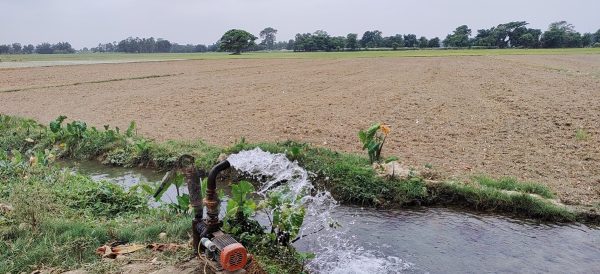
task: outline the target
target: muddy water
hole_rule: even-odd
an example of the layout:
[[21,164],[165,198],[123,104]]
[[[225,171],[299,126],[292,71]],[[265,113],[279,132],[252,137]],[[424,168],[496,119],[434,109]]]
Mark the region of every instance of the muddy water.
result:
[[[154,184],[160,182],[165,173],[143,168],[130,168],[106,166],[94,161],[62,161],[57,164],[66,168],[89,176],[95,180],[107,180],[118,184],[127,189],[139,183],[150,183]],[[177,190],[175,186],[171,185],[161,198],[162,202],[176,202]],[[183,186],[178,190],[182,193],[187,193],[187,187]]]
[[[504,216],[460,211],[443,208],[427,208],[384,211],[345,206],[337,206],[330,215],[341,225],[340,230],[359,250],[352,250],[352,254],[364,252],[369,255],[353,261],[343,260],[344,254],[331,259],[326,272],[347,273],[532,273],[600,273],[600,229],[577,224],[565,225],[542,224],[530,221],[510,218]],[[68,163],[80,172],[91,175],[94,179],[110,180],[127,187],[144,181],[153,182],[159,181],[163,174],[148,170],[108,167],[92,162]],[[295,243],[296,247],[303,251],[322,252],[321,238],[311,234]],[[173,185],[162,200],[167,202],[175,198],[176,192]],[[306,222],[310,222],[312,216],[306,216]]]

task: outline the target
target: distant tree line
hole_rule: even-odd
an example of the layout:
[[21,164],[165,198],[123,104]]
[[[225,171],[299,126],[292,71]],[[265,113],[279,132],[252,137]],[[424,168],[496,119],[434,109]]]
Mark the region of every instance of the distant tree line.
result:
[[458,48],[471,47],[500,48],[566,48],[589,47],[600,47],[600,29],[594,33],[587,33],[581,34],[575,31],[574,26],[564,21],[555,22],[549,25],[548,30],[543,32],[539,29],[526,28],[528,24],[525,20],[505,23],[488,29],[479,29],[475,37],[471,37],[471,29],[466,25],[459,26],[452,33],[447,35],[443,42],[444,47],[460,47]]
[[76,51],[72,47],[69,42],[60,42],[55,44],[45,43],[41,43],[34,47],[32,44],[22,46],[20,43],[16,43],[4,45],[0,45],[0,54],[33,54],[31,53],[46,54],[73,53]]
[[437,37],[430,39],[423,36],[417,38],[416,34],[398,34],[391,36],[384,37],[381,31],[377,30],[363,32],[362,39],[358,39],[358,34],[354,33],[347,34],[346,36],[331,36],[325,31],[319,30],[312,33],[296,34],[295,39],[288,41],[287,45],[287,49],[298,51],[331,51],[354,50],[374,48],[386,48],[395,50],[401,48],[431,48],[440,47],[440,39]]
[[[383,36],[382,32],[378,30],[365,31],[360,39],[356,33],[350,33],[345,36],[332,36],[323,30],[318,30],[312,33],[297,33],[294,38],[287,41],[276,41],[277,30],[271,27],[264,28],[257,37],[243,30],[234,29],[229,31],[215,43],[211,45],[195,44],[177,44],[164,39],[129,37],[118,42],[100,43],[97,47],[81,49],[85,52],[163,53],[184,53],[222,51],[229,51],[238,54],[244,51],[280,50],[307,51],[350,51],[368,49],[393,49],[438,48],[442,46],[446,48],[557,48],[600,47],[600,29],[594,33],[578,33],[573,26],[565,21],[553,22],[544,33],[539,29],[527,28],[527,21],[517,21],[500,24],[491,28],[477,30],[476,34],[472,37],[472,30],[466,25],[459,26],[442,40],[437,37],[429,39],[423,35],[419,37],[415,34],[397,34],[390,36]],[[56,44],[42,43],[36,46],[16,43],[4,45],[0,45],[0,54],[26,54],[37,53],[42,54],[65,53],[72,53],[76,52],[68,42],[61,42]],[[259,36],[262,42],[255,43]]]
[[168,40],[160,38],[156,39],[152,37],[149,38],[129,37],[119,42],[105,43],[101,43],[96,47],[88,49],[93,52],[112,52],[135,53],[188,53],[199,52],[216,51],[219,46],[213,45],[208,46],[201,44],[194,45],[192,44],[180,45],[182,44],[173,43]]

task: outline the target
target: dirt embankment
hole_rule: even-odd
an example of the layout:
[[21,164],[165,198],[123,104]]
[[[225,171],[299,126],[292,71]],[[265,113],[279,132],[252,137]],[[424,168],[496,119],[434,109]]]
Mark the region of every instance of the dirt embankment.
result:
[[558,192],[561,199],[568,203],[594,204],[600,202],[600,55],[526,56],[340,59],[336,60],[216,60],[84,65],[0,70],[0,90],[21,90],[12,92],[0,92],[0,113],[31,117],[47,122],[62,114],[100,126],[107,124],[126,127],[130,120],[137,120],[141,134],[160,140],[201,138],[210,143],[228,145],[243,136],[250,141],[278,141],[288,139],[308,142],[346,151],[360,152],[360,145],[356,136],[358,130],[378,121],[389,123],[393,130],[383,151],[386,156],[398,156],[406,165],[419,166],[429,163],[449,177],[467,178],[471,175],[483,173],[495,176],[513,176],[546,184]]

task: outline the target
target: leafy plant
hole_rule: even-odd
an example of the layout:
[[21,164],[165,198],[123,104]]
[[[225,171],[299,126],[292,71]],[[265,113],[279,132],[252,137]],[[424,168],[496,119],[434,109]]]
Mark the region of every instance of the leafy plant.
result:
[[390,131],[390,126],[380,123],[376,123],[366,130],[359,131],[358,135],[360,140],[363,145],[363,150],[367,150],[371,164],[372,163],[380,161],[381,152],[386,138]]
[[168,207],[172,210],[177,213],[188,213],[190,210],[190,198],[189,194],[181,194],[176,197],[176,203],[172,203],[168,204]]
[[58,117],[53,121],[49,123],[51,124],[49,125],[50,129],[53,133],[59,133],[62,129],[62,123],[67,117],[62,115]]
[[255,190],[252,184],[246,181],[240,181],[239,183],[232,185],[231,192],[232,190],[232,197],[228,200],[226,212],[226,217],[233,218],[242,219],[246,219],[250,217],[254,212],[256,208],[256,205],[254,201],[247,196]]
[[150,157],[151,142],[145,139],[139,139],[141,140],[137,140],[134,144],[135,156],[136,154],[137,161],[142,162],[149,161]]
[[[184,176],[174,170],[170,170],[172,171],[167,172],[160,184],[155,187],[151,185],[147,184],[141,184],[135,185],[140,187],[145,194],[152,195],[156,202],[161,202],[162,197],[171,185],[174,185],[176,188],[176,200],[172,203],[167,204],[167,207],[171,209],[177,213],[190,213],[190,198],[189,194],[181,194],[179,191],[180,187],[185,183]],[[203,191],[204,189],[206,188],[202,187]]]
[[261,201],[258,208],[263,209],[269,218],[271,225],[271,233],[274,234],[277,242],[284,245],[288,245],[298,234],[303,223],[305,212],[305,208],[298,203],[298,201],[293,201],[285,197],[282,191],[276,191],[269,194],[266,200]]
[[135,121],[131,121],[129,126],[127,130],[126,131],[126,136],[129,137],[133,137],[136,133],[136,125]]
[[[254,187],[248,181],[240,181],[239,183],[232,185],[232,197],[228,200],[227,205],[223,229],[228,232],[239,237],[243,244],[255,245],[256,241],[264,235],[264,231],[260,224],[255,220],[251,219],[250,217],[254,212],[256,208],[256,203],[248,196],[254,191]],[[204,186],[203,189],[207,189]],[[219,194],[221,197],[222,193]]]

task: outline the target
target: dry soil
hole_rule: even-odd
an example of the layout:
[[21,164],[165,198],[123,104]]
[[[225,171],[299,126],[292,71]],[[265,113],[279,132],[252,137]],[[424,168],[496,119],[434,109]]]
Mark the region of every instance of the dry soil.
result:
[[[0,113],[31,117],[46,123],[61,114],[99,126],[109,124],[125,128],[132,119],[137,122],[141,134],[158,140],[175,139],[202,139],[213,144],[230,145],[243,136],[251,142],[266,141],[297,140],[348,152],[361,152],[357,132],[375,122],[388,122],[392,130],[383,152],[387,156],[397,156],[406,164],[417,167],[430,164],[446,176],[467,179],[473,175],[512,176],[549,185],[564,202],[590,204],[600,203],[600,55],[571,55],[567,56],[496,56],[397,58],[207,60],[85,65],[0,69]],[[578,130],[582,133],[579,139],[575,136]]]

